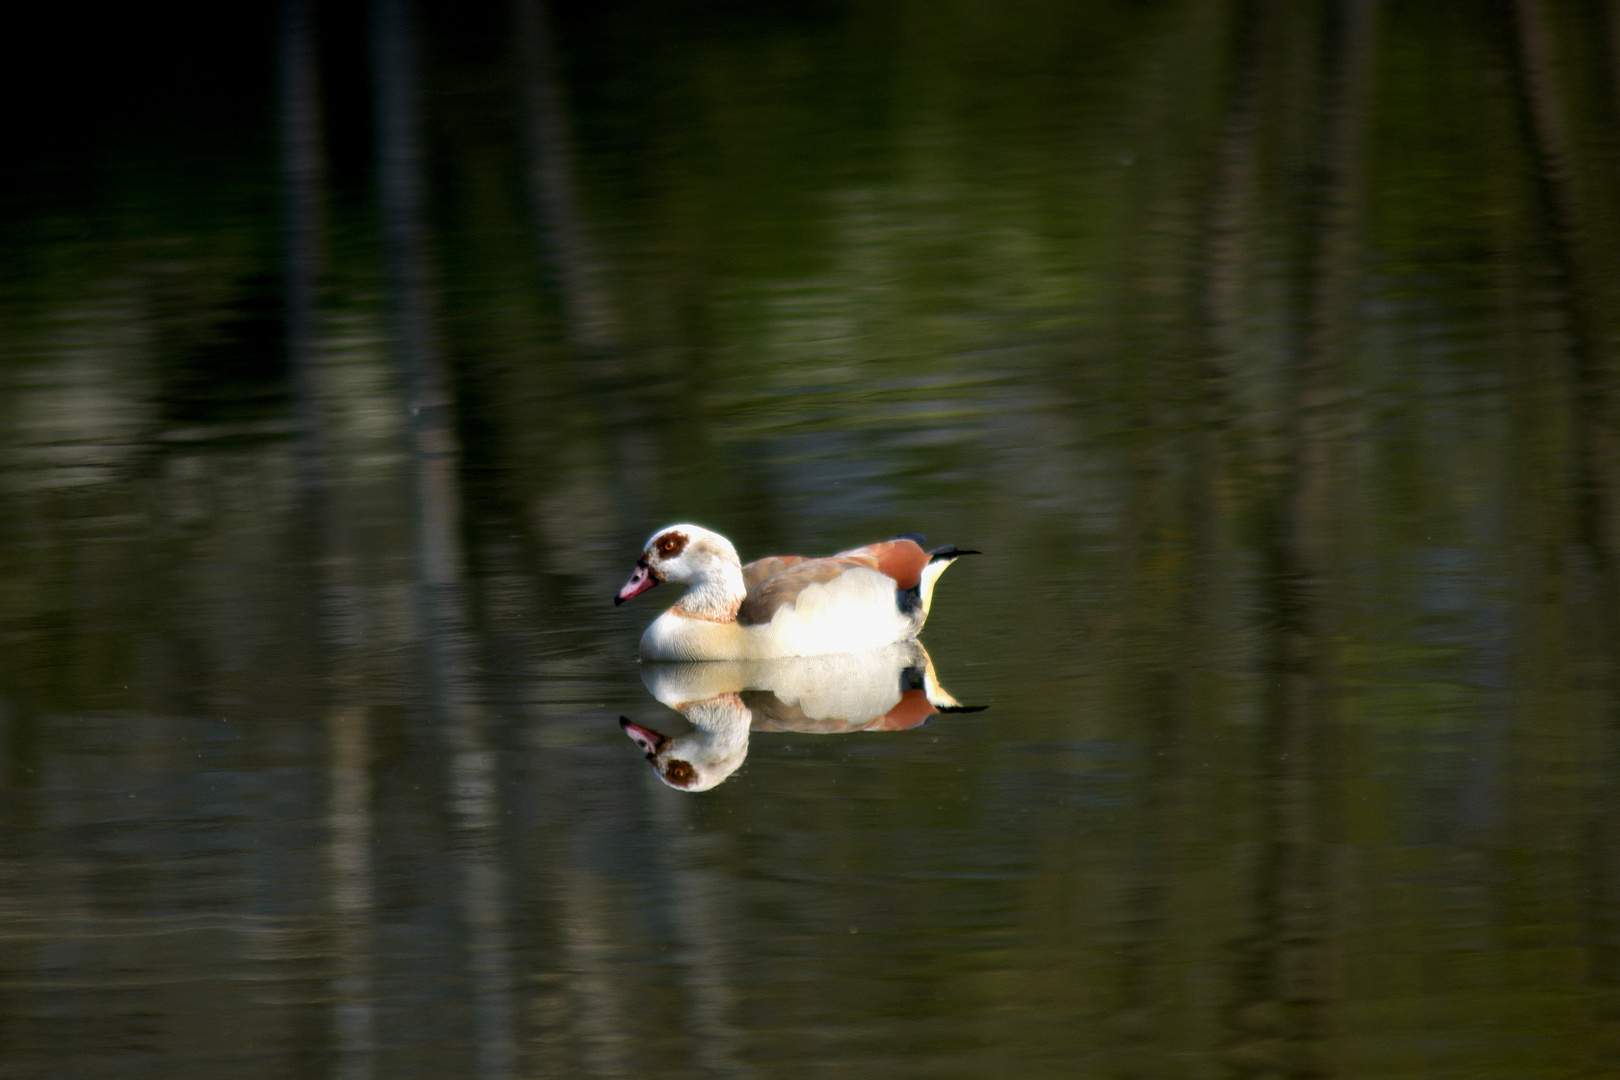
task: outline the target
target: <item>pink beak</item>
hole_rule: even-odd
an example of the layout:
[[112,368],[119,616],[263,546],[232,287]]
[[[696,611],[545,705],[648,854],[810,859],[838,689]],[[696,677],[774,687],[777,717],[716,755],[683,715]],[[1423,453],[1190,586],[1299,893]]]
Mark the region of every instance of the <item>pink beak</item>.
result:
[[634,723],[625,717],[621,717],[620,723],[624,731],[642,750],[649,759],[655,756],[658,750],[668,741],[667,737],[653,730]]
[[652,588],[660,583],[660,579],[654,575],[644,561],[638,561],[637,568],[629,580],[617,593],[614,602],[616,606],[633,597]]

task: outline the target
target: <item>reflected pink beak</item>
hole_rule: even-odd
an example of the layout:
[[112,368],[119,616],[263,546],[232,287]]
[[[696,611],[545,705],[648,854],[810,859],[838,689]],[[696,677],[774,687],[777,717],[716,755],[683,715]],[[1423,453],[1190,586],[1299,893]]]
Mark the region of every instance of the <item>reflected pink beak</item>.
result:
[[653,730],[634,723],[626,717],[621,717],[620,724],[625,732],[642,750],[649,759],[653,758],[661,747],[668,741],[667,737]]
[[616,606],[633,597],[652,588],[660,583],[660,579],[655,576],[644,561],[638,561],[637,568],[629,580],[617,593],[614,602]]

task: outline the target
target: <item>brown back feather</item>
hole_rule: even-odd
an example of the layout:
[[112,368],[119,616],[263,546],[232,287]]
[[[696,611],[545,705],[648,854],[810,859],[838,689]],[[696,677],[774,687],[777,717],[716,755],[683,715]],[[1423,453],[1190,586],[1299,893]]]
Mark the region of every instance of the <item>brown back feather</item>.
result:
[[806,561],[805,557],[793,555],[762,558],[744,565],[742,571],[745,589],[752,589],[761,582],[787,568]]
[[919,688],[904,690],[901,701],[875,722],[866,726],[864,730],[879,730],[892,731],[907,730],[920,726],[939,711],[929,700],[924,690]]
[[852,730],[852,724],[841,718],[826,718],[813,720],[806,716],[799,704],[788,705],[770,691],[743,691],[741,697],[752,713],[751,731],[797,732],[819,734],[837,734]]
[[834,734],[861,731],[899,731],[917,728],[939,712],[919,687],[904,691],[900,700],[886,713],[878,717],[853,720],[846,718],[808,718],[799,704],[789,705],[768,691],[743,691],[741,697],[752,713],[751,730],[821,734]]
[[770,622],[775,612],[784,605],[793,603],[799,594],[808,586],[829,581],[850,569],[867,565],[861,561],[836,556],[827,558],[803,560],[765,579],[749,590],[738,611],[737,622],[743,625],[756,625]]
[[931,556],[912,539],[894,539],[840,553],[835,558],[855,559],[866,565],[883,573],[895,580],[897,589],[912,589],[918,585],[923,568],[928,564]]
[[740,625],[757,625],[767,623],[781,606],[793,602],[801,591],[810,585],[829,581],[847,570],[862,567],[878,571],[893,579],[898,590],[915,588],[931,556],[910,539],[898,539],[865,546],[825,558],[807,559],[797,556],[766,557],[743,566],[744,582],[748,592],[738,611],[737,620]]

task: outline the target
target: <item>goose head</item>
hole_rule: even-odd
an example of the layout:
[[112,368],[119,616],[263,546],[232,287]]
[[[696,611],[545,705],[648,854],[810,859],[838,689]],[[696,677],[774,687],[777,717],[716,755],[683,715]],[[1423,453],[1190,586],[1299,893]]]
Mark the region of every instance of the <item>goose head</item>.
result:
[[616,605],[665,582],[684,584],[690,588],[678,606],[709,617],[733,615],[745,592],[739,556],[731,542],[720,534],[693,524],[677,524],[662,528],[649,539],[628,582],[615,594]]
[[675,789],[690,792],[706,791],[728,778],[746,759],[752,712],[736,693],[725,693],[704,701],[684,704],[681,710],[694,725],[694,730],[672,738],[621,716],[620,724],[626,735],[634,741],[665,784]]

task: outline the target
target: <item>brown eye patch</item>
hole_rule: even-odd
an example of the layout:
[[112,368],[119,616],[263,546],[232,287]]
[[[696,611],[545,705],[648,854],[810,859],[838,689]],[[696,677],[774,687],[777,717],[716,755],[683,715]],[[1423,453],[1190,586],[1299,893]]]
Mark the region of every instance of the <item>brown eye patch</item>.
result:
[[663,775],[672,785],[683,788],[689,786],[697,780],[697,771],[689,762],[673,759],[666,763]]
[[688,538],[685,534],[678,532],[669,532],[660,536],[655,542],[655,547],[659,554],[666,557],[673,557],[681,553],[688,542]]

